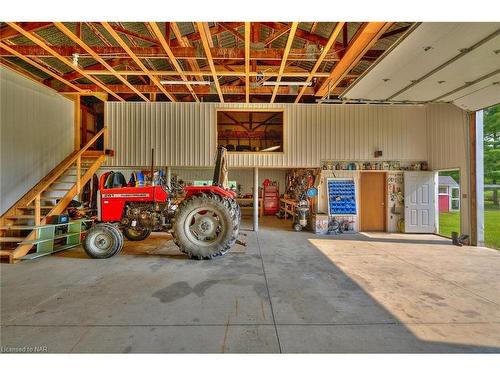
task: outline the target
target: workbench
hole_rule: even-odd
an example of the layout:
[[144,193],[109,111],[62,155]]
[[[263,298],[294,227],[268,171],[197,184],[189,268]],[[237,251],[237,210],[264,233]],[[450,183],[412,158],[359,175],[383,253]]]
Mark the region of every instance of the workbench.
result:
[[280,207],[284,212],[284,218],[286,219],[289,217],[291,217],[293,221],[295,218],[296,212],[295,210],[297,205],[297,201],[290,199],[285,198],[281,198],[280,201]]
[[[253,209],[253,198],[236,198],[237,203],[240,205],[240,210],[241,208],[242,215],[247,211],[251,211],[249,215],[252,215]],[[259,213],[259,217],[262,217],[264,212],[263,207],[263,199],[259,197],[258,202],[259,200],[259,205],[258,209]],[[247,205],[251,203],[251,206]]]

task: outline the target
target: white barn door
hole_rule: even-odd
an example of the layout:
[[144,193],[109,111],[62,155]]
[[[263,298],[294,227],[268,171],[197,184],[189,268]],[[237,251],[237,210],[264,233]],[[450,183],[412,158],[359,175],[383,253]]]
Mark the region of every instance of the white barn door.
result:
[[436,229],[435,220],[436,211],[435,172],[404,172],[405,198],[405,233],[435,233]]

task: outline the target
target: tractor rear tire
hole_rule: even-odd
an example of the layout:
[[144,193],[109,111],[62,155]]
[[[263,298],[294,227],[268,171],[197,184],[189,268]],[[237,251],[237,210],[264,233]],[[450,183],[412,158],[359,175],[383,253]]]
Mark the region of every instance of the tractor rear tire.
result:
[[107,223],[101,223],[96,225],[87,231],[85,239],[83,242],[83,247],[88,256],[95,259],[105,259],[113,256],[120,252],[123,246],[123,236],[120,230],[116,227]]
[[238,205],[233,199],[222,197],[216,194],[210,193],[201,193],[190,197],[182,202],[179,206],[173,219],[173,235],[174,241],[181,251],[188,255],[190,258],[199,259],[210,259],[220,256],[225,255],[235,243],[239,234],[240,220],[241,213]]
[[123,229],[123,233],[126,238],[131,241],[141,241],[145,239],[151,234],[151,230],[146,228],[141,229],[137,230],[133,228],[128,227]]

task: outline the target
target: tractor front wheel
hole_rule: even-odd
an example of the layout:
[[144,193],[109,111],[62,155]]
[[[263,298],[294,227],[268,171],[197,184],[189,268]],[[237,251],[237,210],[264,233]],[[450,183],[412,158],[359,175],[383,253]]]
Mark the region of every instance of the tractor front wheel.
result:
[[182,202],[179,206],[174,217],[173,224],[173,233],[174,241],[181,251],[187,254],[189,257],[197,259],[209,259],[226,254],[235,243],[239,232],[240,218],[240,214],[239,207],[233,199],[225,198],[215,194],[209,193],[194,195]]
[[91,258],[102,259],[109,258],[120,252],[123,246],[123,236],[119,229],[113,225],[106,223],[101,223],[94,226],[86,232],[86,236],[83,242],[83,247],[85,251]]
[[123,233],[126,238],[131,241],[141,241],[145,239],[151,234],[151,230],[146,228],[136,229],[131,227],[127,227],[123,229]]

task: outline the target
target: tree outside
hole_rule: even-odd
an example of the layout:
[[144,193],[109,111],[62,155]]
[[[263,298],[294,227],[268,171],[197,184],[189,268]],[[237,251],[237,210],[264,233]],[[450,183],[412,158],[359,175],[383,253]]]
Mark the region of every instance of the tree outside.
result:
[[498,188],[496,186],[500,186],[500,104],[484,110],[483,144],[484,150],[484,180],[485,188],[484,195],[485,217],[485,241],[487,246],[494,247],[500,250],[500,209]]

